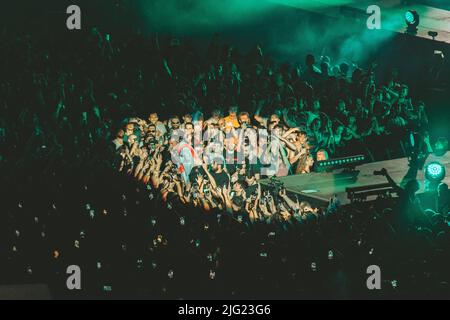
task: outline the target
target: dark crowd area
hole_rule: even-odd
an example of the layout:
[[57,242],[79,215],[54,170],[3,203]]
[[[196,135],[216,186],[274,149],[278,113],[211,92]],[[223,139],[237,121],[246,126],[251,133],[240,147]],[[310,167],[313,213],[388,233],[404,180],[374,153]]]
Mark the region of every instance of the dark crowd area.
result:
[[[394,199],[382,199],[370,204],[364,203],[342,208],[325,216],[317,217],[310,214],[306,220],[255,222],[215,209],[207,213],[173,200],[165,202],[157,191],[125,175],[118,175],[109,169],[96,168],[97,172],[85,173],[79,171],[59,172],[47,176],[37,175],[35,181],[29,179],[26,184],[15,182],[6,187],[15,195],[4,200],[4,209],[1,219],[1,250],[2,272],[0,281],[4,284],[29,283],[48,283],[55,298],[155,298],[159,299],[202,298],[286,298],[449,298],[448,282],[449,252],[448,226],[442,215],[428,210],[429,221],[416,222],[416,228],[404,232],[394,229],[398,205]],[[80,266],[82,273],[82,291],[69,291],[66,287],[66,267],[74,264]],[[380,266],[382,273],[381,291],[369,291],[366,286],[367,269],[371,264]]]
[[[380,199],[374,202],[341,206],[332,199],[328,208],[314,208],[282,190],[262,190],[259,178],[295,174],[309,174],[317,161],[353,154],[364,154],[369,161],[405,156],[413,151],[420,155],[430,153],[435,142],[428,134],[429,125],[425,102],[415,100],[406,83],[399,83],[397,70],[393,70],[387,83],[377,83],[373,71],[377,65],[363,68],[347,63],[334,63],[331,58],[308,55],[302,65],[279,64],[268,56],[260,44],[245,54],[214,36],[206,53],[201,55],[189,41],[162,36],[146,37],[135,33],[121,39],[95,29],[62,38],[13,33],[5,28],[1,32],[0,65],[0,159],[2,206],[0,217],[0,284],[48,283],[55,298],[428,298],[450,298],[449,272],[450,262],[448,187],[442,183],[436,195],[436,204],[424,209],[416,196],[417,180],[398,187],[383,170],[400,197]],[[275,150],[275,170],[261,175],[256,172],[265,164],[249,162],[247,149],[253,147],[260,159],[264,149]],[[219,137],[213,141],[221,156],[208,159],[196,156],[213,143],[211,139],[198,150],[193,134],[197,130]],[[69,291],[66,287],[66,267],[77,264],[82,270],[82,291]],[[366,286],[369,265],[379,265],[382,272],[382,291],[369,291]],[[244,139],[246,129],[264,130],[271,137],[265,149]],[[245,155],[242,163],[230,165],[221,161],[229,151]],[[179,166],[169,157],[180,145],[190,145]]]

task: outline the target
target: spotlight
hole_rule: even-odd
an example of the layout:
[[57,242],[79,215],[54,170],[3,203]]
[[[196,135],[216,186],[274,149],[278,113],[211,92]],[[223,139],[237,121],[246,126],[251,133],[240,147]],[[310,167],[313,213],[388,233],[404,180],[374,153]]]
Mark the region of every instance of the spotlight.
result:
[[435,143],[434,146],[433,150],[435,155],[437,156],[441,156],[445,155],[448,150],[448,139],[444,137],[439,137]]
[[430,183],[435,184],[436,184],[443,180],[446,174],[444,166],[438,162],[431,162],[426,166],[425,171],[425,177]]
[[408,10],[405,14],[405,20],[407,27],[406,33],[414,35],[416,35],[418,30],[417,27],[418,26],[420,21],[419,14],[414,10]]

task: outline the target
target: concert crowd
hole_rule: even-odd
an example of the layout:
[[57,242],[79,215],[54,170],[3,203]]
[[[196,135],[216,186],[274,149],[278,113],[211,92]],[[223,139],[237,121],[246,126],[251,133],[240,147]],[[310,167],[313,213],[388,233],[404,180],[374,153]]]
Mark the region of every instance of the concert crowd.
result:
[[[344,62],[335,63],[329,57],[308,55],[302,64],[279,64],[258,44],[246,55],[233,46],[221,44],[216,34],[205,53],[200,54],[191,41],[159,36],[129,35],[123,38],[107,35],[94,28],[86,33],[68,38],[2,32],[0,91],[2,97],[0,123],[2,194],[6,195],[1,217],[0,258],[5,271],[0,277],[0,282],[25,282],[42,281],[49,283],[57,296],[126,296],[166,298],[206,297],[354,297],[377,295],[366,290],[366,267],[373,264],[384,266],[383,294],[395,296],[447,295],[450,289],[446,272],[449,266],[448,191],[443,189],[440,203],[431,210],[417,210],[406,228],[396,228],[396,213],[402,210],[395,199],[381,199],[367,206],[341,207],[336,199],[331,199],[328,208],[316,208],[277,185],[267,189],[259,183],[260,179],[313,172],[318,161],[355,154],[364,154],[369,162],[407,155],[411,132],[420,132],[422,152],[431,151],[425,102],[415,101],[394,69],[385,83],[376,82],[373,64],[364,69]],[[65,291],[65,267],[70,264],[80,265],[87,275],[85,292],[75,293]]]

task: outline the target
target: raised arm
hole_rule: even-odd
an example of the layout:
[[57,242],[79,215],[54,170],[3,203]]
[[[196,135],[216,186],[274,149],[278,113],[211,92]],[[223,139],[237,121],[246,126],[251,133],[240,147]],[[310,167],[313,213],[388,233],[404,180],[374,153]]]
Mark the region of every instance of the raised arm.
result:
[[283,108],[283,120],[287,126],[291,128],[295,128],[297,126],[296,122],[290,119],[289,116],[289,109],[285,108],[284,110]]
[[202,167],[204,170],[210,182],[213,189],[215,189],[217,188],[217,184],[214,178],[211,174],[208,169],[208,167],[206,163],[205,162],[202,166]]
[[280,196],[286,203],[290,208],[294,210],[299,208],[296,202],[289,198],[286,192],[286,189],[282,188],[284,189],[281,189],[279,194]]

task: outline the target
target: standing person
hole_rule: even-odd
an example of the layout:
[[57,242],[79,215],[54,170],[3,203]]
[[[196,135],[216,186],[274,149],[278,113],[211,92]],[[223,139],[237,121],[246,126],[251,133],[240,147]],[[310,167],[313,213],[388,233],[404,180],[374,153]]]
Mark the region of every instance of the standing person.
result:
[[223,188],[228,186],[230,182],[230,176],[225,172],[224,167],[224,159],[221,157],[216,157],[212,162],[211,166],[212,172],[211,172],[206,164],[203,164],[203,168],[211,183],[211,185],[214,189],[219,188],[217,187]]
[[438,186],[437,190],[436,199],[436,210],[441,213],[444,214],[450,212],[450,195],[448,185],[444,183],[440,183]]
[[185,130],[179,130],[177,133],[172,136],[172,141],[178,142],[171,152],[172,158],[172,162],[178,166],[178,171],[181,175],[185,183],[188,183],[190,174],[195,165],[199,162],[197,154],[193,146],[194,131],[194,127],[192,123],[185,123]]
[[[309,153],[309,146],[307,142],[307,137],[306,132],[300,130],[296,128],[291,128],[282,136],[290,142],[287,149],[288,154],[288,158],[293,170],[294,174],[306,173],[310,172],[310,168],[312,165],[311,160],[313,159]],[[294,147],[294,149],[291,148]]]
[[316,98],[316,99],[313,100],[312,108],[311,111],[308,111],[307,114],[306,124],[307,128],[311,125],[314,120],[320,118],[321,111],[321,107],[320,100]]
[[181,124],[180,120],[178,116],[172,116],[174,117],[170,118],[168,125],[170,132],[180,129]]
[[189,113],[187,113],[182,116],[183,123],[180,126],[181,129],[185,129],[186,124],[188,123],[192,123],[193,119],[191,114]]
[[149,123],[155,125],[156,127],[157,133],[157,137],[159,137],[165,135],[167,132],[166,126],[160,121],[159,122],[159,117],[157,113],[151,113],[148,118]]
[[260,110],[257,110],[257,111],[254,116],[254,119],[259,123],[260,127],[265,128],[269,129],[267,130],[272,130],[273,128],[279,124],[280,124],[281,120],[279,116],[275,113],[270,115],[271,116],[267,118],[260,115]]
[[320,69],[315,66],[315,58],[312,54],[308,54],[305,59],[305,63],[306,67],[303,73],[303,79],[309,84],[313,86],[318,83],[321,79],[321,74]]
[[223,118],[222,113],[219,109],[216,109],[212,111],[211,118],[205,121],[209,124],[211,124],[218,125],[220,120],[221,119]]
[[237,117],[238,108],[237,106],[233,106],[229,108],[228,114],[229,115],[224,118],[225,123],[227,123],[229,124],[236,129],[240,127],[238,116]]
[[239,113],[239,115],[238,119],[240,127],[244,127],[246,128],[251,127],[251,119],[249,113],[245,111],[243,111]]
[[[397,210],[397,214],[394,218],[394,225],[399,232],[404,233],[414,229],[416,224],[424,218],[426,217],[423,212],[419,199],[416,194],[420,187],[419,182],[415,178],[411,179],[402,187],[397,184],[388,173],[386,169],[384,168],[374,174],[380,174],[386,177],[389,183],[398,195],[399,199]],[[411,167],[410,171],[418,170]]]
[[289,161],[286,146],[288,146],[293,150],[295,150],[295,146],[294,146],[288,141],[283,137],[283,127],[277,124],[271,132],[270,140],[268,144],[268,148],[266,149],[265,158],[266,163],[271,165],[269,168],[264,168],[263,170],[265,175],[272,176],[274,175],[279,176],[286,176],[291,173],[291,165]]
[[115,139],[113,141],[113,145],[114,143],[115,150],[119,150],[124,144],[124,137],[125,133],[123,129],[120,129],[117,134]]

